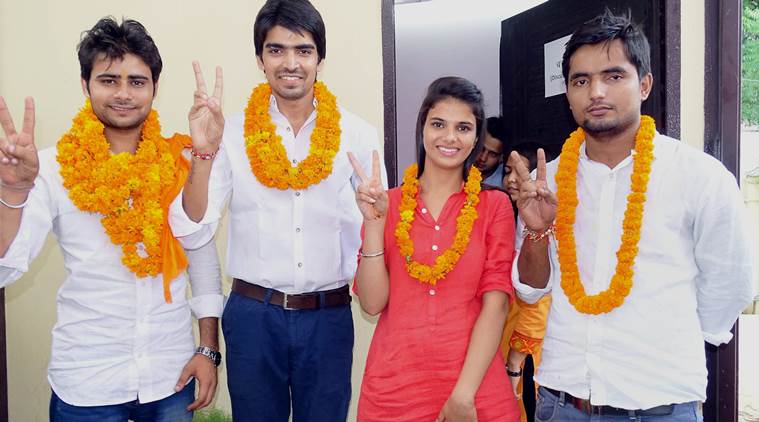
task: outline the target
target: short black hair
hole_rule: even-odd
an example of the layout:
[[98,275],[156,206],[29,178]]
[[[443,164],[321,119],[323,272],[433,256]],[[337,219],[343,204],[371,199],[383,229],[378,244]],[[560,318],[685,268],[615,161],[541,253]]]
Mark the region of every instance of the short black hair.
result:
[[569,69],[571,56],[582,46],[603,43],[608,47],[613,41],[618,39],[622,42],[624,51],[628,60],[635,66],[639,79],[651,72],[650,55],[650,45],[640,26],[632,21],[630,12],[625,16],[614,15],[608,8],[603,13],[582,24],[572,35],[566,46],[562,62],[562,72],[565,80],[565,84],[569,85]]
[[256,18],[253,29],[255,54],[261,58],[263,51],[263,44],[269,31],[276,26],[281,26],[300,35],[305,31],[313,37],[320,62],[326,57],[326,29],[321,15],[308,0],[268,0],[260,10]]
[[547,163],[555,159],[558,155],[555,151],[555,146],[547,145],[542,142],[529,140],[525,140],[509,146],[509,148],[504,149],[502,165],[505,169],[509,157],[512,151],[515,151],[527,159],[529,163],[528,170],[531,171],[535,170],[537,166],[537,153],[538,149],[542,148],[546,156],[546,161]]
[[118,24],[114,18],[109,16],[101,19],[88,31],[83,32],[80,42],[77,47],[82,79],[89,82],[94,62],[102,57],[110,60],[123,59],[126,54],[132,54],[138,57],[150,68],[153,82],[157,84],[162,68],[162,60],[156,45],[144,26],[136,20],[128,19],[122,19],[122,23]]
[[507,139],[505,127],[506,124],[505,119],[499,116],[495,116],[487,118],[486,123],[486,129],[488,134],[494,138],[498,139],[505,147]]
[[484,140],[485,129],[484,100],[481,90],[472,82],[464,78],[451,76],[446,76],[433,81],[428,88],[426,96],[419,110],[416,128],[416,142],[417,150],[418,178],[423,174],[426,154],[424,146],[423,133],[429,111],[439,102],[449,98],[455,99],[463,102],[470,106],[476,122],[476,144],[464,163],[463,172],[464,180],[467,180],[470,168],[481,151]]

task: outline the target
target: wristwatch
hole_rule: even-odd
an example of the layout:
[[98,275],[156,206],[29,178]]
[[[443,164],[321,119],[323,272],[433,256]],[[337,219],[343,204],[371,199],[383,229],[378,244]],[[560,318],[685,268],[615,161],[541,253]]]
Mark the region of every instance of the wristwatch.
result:
[[209,347],[205,346],[200,346],[196,349],[195,353],[200,354],[209,358],[214,364],[217,368],[221,363],[221,353]]

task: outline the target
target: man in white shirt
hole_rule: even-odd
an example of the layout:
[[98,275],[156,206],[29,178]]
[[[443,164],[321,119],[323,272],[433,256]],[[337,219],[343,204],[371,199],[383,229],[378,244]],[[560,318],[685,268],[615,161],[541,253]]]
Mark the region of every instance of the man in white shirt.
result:
[[222,144],[193,137],[194,149],[213,160],[195,161],[182,196],[173,203],[170,220],[174,232],[189,249],[207,242],[214,236],[224,206],[229,199],[229,242],[226,270],[235,280],[222,319],[233,419],[287,422],[292,407],[294,422],[345,421],[351,394],[350,378],[354,337],[348,285],[356,270],[362,217],[356,205],[354,187],[359,185],[346,154],[352,151],[367,173],[372,168],[372,150],[379,150],[375,128],[338,105],[324,84],[315,81],[326,52],[325,29],[320,13],[306,0],[270,0],[261,8],[254,25],[254,44],[259,66],[268,82],[255,88],[244,114],[233,115],[224,122],[217,101],[207,95],[200,76],[195,106],[208,110],[205,121],[196,124],[224,130]]
[[[57,146],[37,152],[34,142],[34,103],[27,98],[22,130],[17,133],[5,102],[0,97],[0,121],[7,138],[0,138],[0,288],[20,278],[40,251],[50,230],[56,235],[62,250],[68,275],[57,293],[57,321],[52,333],[52,353],[47,373],[51,385],[50,420],[67,422],[144,420],[170,422],[191,421],[193,410],[209,405],[215,393],[219,360],[217,328],[222,305],[218,259],[212,242],[185,254],[167,226],[168,205],[181,188],[189,166],[181,154],[188,137],[162,138],[156,113],[151,109],[162,64],[156,45],[138,21],[103,18],[84,35],[78,47],[83,93],[89,99]],[[194,261],[190,268],[193,298],[188,304],[184,271],[188,258]],[[195,349],[190,306],[199,320],[201,348]],[[198,396],[195,400],[195,380],[199,383]]]
[[547,165],[541,150],[535,181],[520,164],[519,225],[524,231],[513,279],[521,298],[531,303],[550,291],[553,297],[537,380],[541,386],[535,420],[587,421],[598,420],[624,420],[701,421],[698,403],[706,399],[707,374],[703,341],[718,345],[731,340],[730,328],[752,298],[751,261],[744,205],[734,177],[716,159],[655,131],[653,120],[639,112],[652,87],[649,45],[641,30],[626,17],[615,16],[608,12],[578,27],[567,44],[563,62],[569,105],[580,128],[566,140],[561,157]]

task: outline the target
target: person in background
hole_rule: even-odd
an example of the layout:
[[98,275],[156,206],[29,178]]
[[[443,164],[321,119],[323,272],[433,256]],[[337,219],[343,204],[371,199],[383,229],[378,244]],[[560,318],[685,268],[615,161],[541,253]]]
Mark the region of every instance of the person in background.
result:
[[[544,336],[551,300],[550,295],[546,295],[534,304],[527,303],[518,298],[511,307],[503,334],[501,348],[507,366],[507,370],[515,395],[519,401],[522,421],[534,421],[535,405],[537,390],[532,377],[540,362],[541,348]],[[516,214],[516,202],[519,192],[519,186],[517,174],[515,168],[517,159],[531,171],[535,169],[537,164],[537,150],[542,146],[535,142],[522,142],[509,148],[503,158],[503,173],[502,186],[511,199]],[[525,365],[528,355],[532,360],[532,371],[525,371]],[[535,389],[525,396],[524,391],[527,386]]]
[[477,156],[475,162],[475,166],[480,170],[484,184],[497,187],[501,186],[501,182],[503,175],[501,166],[503,153],[506,142],[504,128],[505,123],[503,117],[489,117],[486,121],[486,131],[482,149]]

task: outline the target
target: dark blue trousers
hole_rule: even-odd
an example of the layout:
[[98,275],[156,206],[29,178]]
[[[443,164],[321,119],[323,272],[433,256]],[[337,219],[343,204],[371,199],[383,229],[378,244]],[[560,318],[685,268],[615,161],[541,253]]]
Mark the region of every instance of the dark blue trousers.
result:
[[222,325],[226,346],[226,359],[228,382],[234,421],[288,422],[291,405],[293,410],[293,422],[338,422],[346,420],[351,393],[351,372],[354,335],[350,305],[323,308],[314,310],[285,310],[279,306],[264,303],[232,292],[224,311]]

